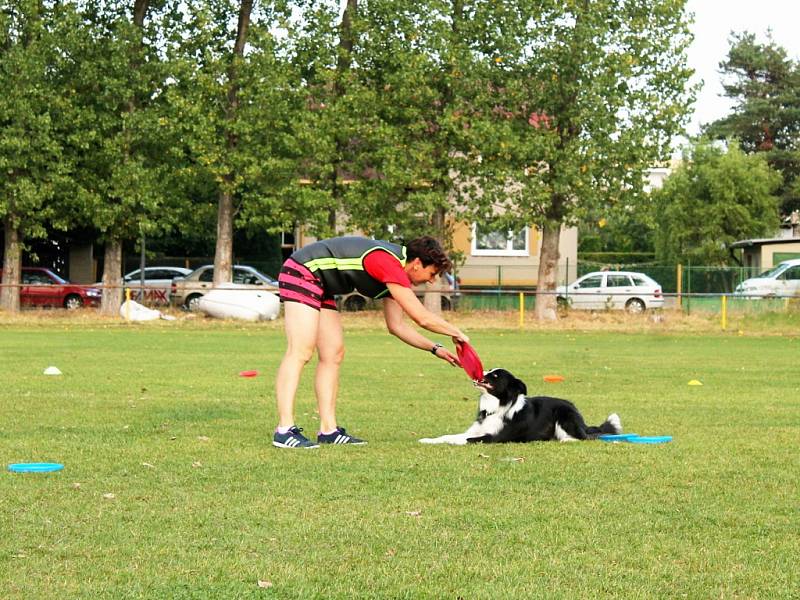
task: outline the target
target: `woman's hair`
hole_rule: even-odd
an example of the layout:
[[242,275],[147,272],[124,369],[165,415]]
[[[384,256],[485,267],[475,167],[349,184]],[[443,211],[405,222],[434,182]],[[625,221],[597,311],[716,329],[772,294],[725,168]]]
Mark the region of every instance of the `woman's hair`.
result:
[[415,258],[419,258],[423,266],[435,265],[437,269],[437,274],[451,270],[452,264],[441,245],[435,238],[428,236],[424,236],[415,239],[406,244],[407,252],[407,260],[411,261]]

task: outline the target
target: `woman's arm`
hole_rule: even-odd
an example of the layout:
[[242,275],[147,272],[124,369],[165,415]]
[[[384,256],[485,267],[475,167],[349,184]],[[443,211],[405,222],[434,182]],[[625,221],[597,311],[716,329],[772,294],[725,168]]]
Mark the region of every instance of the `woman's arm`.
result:
[[[429,351],[434,348],[435,343],[407,323],[403,316],[405,312],[418,326],[433,332],[448,335],[455,341],[469,342],[469,338],[456,327],[426,309],[417,298],[411,289],[395,284],[388,283],[392,297],[384,298],[384,317],[389,331],[410,346]],[[436,356],[454,364],[458,364],[458,358],[443,346],[435,351]]]

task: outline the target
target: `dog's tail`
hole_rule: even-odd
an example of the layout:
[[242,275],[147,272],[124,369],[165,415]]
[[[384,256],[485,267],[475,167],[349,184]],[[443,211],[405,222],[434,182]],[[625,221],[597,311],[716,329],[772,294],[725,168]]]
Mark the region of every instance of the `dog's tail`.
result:
[[591,426],[587,427],[587,435],[591,438],[595,438],[601,434],[619,434],[623,432],[620,416],[614,413],[607,418],[605,422],[598,426]]

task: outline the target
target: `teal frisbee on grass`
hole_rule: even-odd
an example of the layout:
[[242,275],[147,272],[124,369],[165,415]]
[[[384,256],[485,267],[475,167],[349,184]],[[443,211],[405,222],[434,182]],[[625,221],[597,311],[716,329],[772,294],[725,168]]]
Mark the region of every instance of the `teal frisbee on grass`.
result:
[[603,441],[610,442],[624,442],[629,441],[634,438],[639,436],[635,433],[624,433],[622,434],[603,434],[599,435],[599,439]]
[[638,436],[631,439],[627,441],[631,443],[644,444],[655,444],[666,443],[672,441],[672,436]]
[[58,463],[14,463],[8,465],[8,470],[15,473],[50,472],[59,471],[63,469],[65,465]]

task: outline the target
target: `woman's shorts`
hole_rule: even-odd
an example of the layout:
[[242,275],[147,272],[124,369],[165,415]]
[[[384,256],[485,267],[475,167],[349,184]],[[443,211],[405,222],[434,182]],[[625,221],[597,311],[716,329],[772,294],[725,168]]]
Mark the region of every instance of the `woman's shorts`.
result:
[[298,302],[318,310],[323,309],[338,310],[333,296],[326,294],[318,277],[303,265],[289,257],[283,265],[278,278],[280,299],[285,302]]

